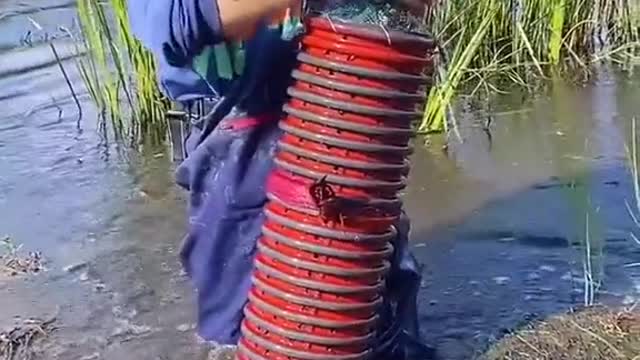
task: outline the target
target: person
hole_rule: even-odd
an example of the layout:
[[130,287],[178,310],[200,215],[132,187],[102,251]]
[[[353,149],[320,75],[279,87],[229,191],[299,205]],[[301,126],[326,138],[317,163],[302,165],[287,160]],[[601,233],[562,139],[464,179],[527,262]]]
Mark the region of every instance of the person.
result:
[[[274,26],[272,19],[289,8],[300,6],[299,0],[128,0],[129,19],[134,34],[154,55],[158,63],[158,83],[164,94],[186,110],[191,125],[185,144],[185,154],[176,171],[176,182],[189,192],[188,231],[180,254],[182,262],[196,289],[198,310],[198,333],[203,339],[221,344],[235,344],[240,336],[240,325],[250,286],[254,255],[263,220],[262,208],[266,202],[265,181],[273,165],[272,161],[280,133],[277,124],[286,95],[286,89],[295,60],[295,34],[284,34],[301,30]],[[399,223],[392,269],[389,281],[387,323],[400,324],[403,341],[394,343],[392,351],[400,351],[402,355],[380,355],[386,359],[426,359],[426,349],[419,340],[416,299],[421,277],[420,269],[408,249],[409,224],[406,216]],[[427,6],[427,0],[404,0],[405,4],[419,10]]]

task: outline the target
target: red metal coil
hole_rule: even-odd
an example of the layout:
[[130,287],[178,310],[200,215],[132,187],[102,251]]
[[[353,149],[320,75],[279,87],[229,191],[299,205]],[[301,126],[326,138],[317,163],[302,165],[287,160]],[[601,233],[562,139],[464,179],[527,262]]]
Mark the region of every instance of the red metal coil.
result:
[[239,343],[239,353],[251,360],[366,360],[370,358],[371,351],[367,351],[355,354],[344,351],[340,352],[336,351],[332,351],[329,353],[316,350],[314,352],[298,349],[288,346],[287,339],[271,335],[269,332],[254,326],[248,327],[245,320],[242,327],[243,337]]
[[326,17],[312,17],[307,20],[309,34],[310,33],[320,34],[334,41],[344,41],[363,46],[392,50],[401,54],[411,54],[415,56],[422,56],[427,53],[433,52],[436,48],[436,44],[433,38],[428,35],[421,35],[398,31],[384,29],[377,25],[363,25],[353,26],[353,24],[337,20],[330,19]]
[[403,121],[409,124],[418,119],[423,115],[422,110],[418,109],[412,110],[402,110],[390,108],[375,107],[363,105],[348,101],[336,100],[325,96],[319,95],[306,91],[302,91],[290,86],[287,90],[287,94],[293,98],[299,99],[304,102],[344,112],[376,117],[393,118]]
[[378,42],[354,36],[334,33],[331,29],[327,30],[316,28],[311,28],[306,33],[304,40],[309,40],[317,47],[351,55],[356,55],[365,58],[393,64],[408,64],[415,65],[416,63],[426,65],[430,63],[433,55],[433,49],[424,49],[416,48],[399,50],[389,46],[389,41]]
[[263,291],[257,287],[254,287],[250,290],[249,297],[252,303],[258,308],[289,320],[298,322],[310,325],[334,329],[340,329],[345,328],[352,329],[356,327],[364,327],[372,331],[380,318],[375,314],[371,315],[368,311],[333,311],[314,307],[306,305],[295,304],[271,295]]
[[383,276],[379,275],[362,276],[329,274],[322,272],[309,270],[297,267],[266,255],[263,247],[256,257],[255,262],[266,271],[270,271],[274,276],[281,276],[283,280],[299,286],[303,286],[319,290],[326,289],[333,292],[351,293],[360,292],[373,292],[382,291],[384,288]]
[[315,19],[310,23],[310,27],[302,41],[306,51],[312,55],[318,56],[363,67],[381,70],[395,70],[407,73],[419,74],[426,68],[432,65],[432,55],[435,47],[432,41],[422,41],[425,37],[413,36],[397,32],[380,32],[381,29],[361,27],[355,33],[347,27],[343,27],[344,32],[336,32],[337,28],[321,20]]
[[379,101],[371,101],[371,99],[383,99],[382,104],[387,104],[403,106],[407,104],[424,101],[425,94],[421,92],[405,92],[397,90],[379,89],[341,81],[331,78],[326,78],[317,74],[311,74],[297,69],[292,71],[292,76],[295,80],[306,83],[308,88],[317,87],[334,90],[357,96],[362,97],[365,105],[370,104],[374,106],[381,102]]
[[353,169],[386,172],[396,172],[406,177],[409,173],[409,165],[407,160],[403,164],[379,162],[367,162],[353,159],[349,157],[344,157],[325,152],[307,149],[302,147],[279,141],[278,146],[280,150],[302,157],[312,159],[316,159],[317,161],[332,165]]
[[301,360],[295,358],[284,355],[273,353],[266,349],[250,341],[243,337],[239,340],[238,344],[238,348],[236,356],[236,360]]
[[303,360],[301,359],[292,357],[272,352],[250,341],[245,338],[241,338],[238,344],[238,349],[236,357],[236,360]]
[[[338,286],[346,285],[376,285],[381,282],[384,277],[389,271],[390,265],[385,262],[369,268],[357,267],[343,267],[311,261],[304,259],[288,257],[286,255],[287,250],[276,244],[270,243],[263,238],[258,243],[259,253],[265,257],[260,259],[265,265],[269,265],[276,270],[288,274],[293,273],[298,274],[301,272],[307,275],[310,280],[327,280]],[[271,263],[264,261],[265,258],[270,260]]]
[[[329,183],[321,177],[311,178],[297,175],[282,169],[276,167],[268,176],[266,185],[267,197],[273,202],[298,212],[317,217],[322,215],[320,204],[326,211],[327,204],[319,203],[317,197],[311,195],[311,187],[317,186],[320,182]],[[349,199],[349,201],[356,201],[360,204],[365,205],[370,205],[376,208],[384,209],[387,215],[398,216],[401,212],[401,202],[395,191],[388,191],[382,192],[376,189],[366,189],[344,186],[337,184],[331,184],[330,186],[336,198],[343,199]],[[324,216],[323,220],[329,222],[332,218]]]
[[275,158],[274,161],[278,168],[285,170],[294,174],[312,179],[318,181],[325,179],[327,183],[333,184],[346,187],[366,189],[370,191],[398,192],[406,187],[406,178],[401,178],[396,181],[390,181],[370,179],[359,179],[336,175],[328,174],[310,169],[294,164],[282,159]]
[[325,360],[332,356],[339,357],[350,357],[357,358],[367,353],[367,348],[361,345],[341,346],[328,346],[302,341],[293,340],[276,334],[258,326],[249,321],[244,321],[242,328],[244,334],[258,335],[253,340],[257,342],[261,342],[262,346],[271,350],[282,353],[286,355],[299,357],[304,359],[322,356],[326,356]]
[[364,115],[347,111],[334,109],[324,106],[311,103],[295,98],[294,98],[289,101],[287,105],[292,108],[297,110],[304,111],[321,116],[337,119],[356,124],[380,127],[388,127],[402,129],[412,130],[412,123],[405,118],[387,117]]
[[235,357],[236,360],[256,360],[258,359],[261,360],[265,358],[260,359],[258,358],[253,358],[247,357],[247,355],[243,352],[239,350],[237,350]]
[[[341,237],[352,234],[354,241],[360,241],[365,242],[369,239],[376,238],[383,238],[393,233],[390,227],[397,221],[398,215],[386,214],[373,208],[366,212],[354,215],[345,219],[344,223],[330,223],[318,216],[311,216],[307,214],[295,211],[280,204],[273,202],[268,202],[264,209],[268,218],[273,219],[276,217],[285,218],[292,222],[299,224],[305,227],[307,232],[313,233],[312,227],[326,233],[334,232],[339,233]],[[326,229],[326,231],[320,230],[321,229]]]
[[371,135],[337,128],[333,126],[311,121],[307,121],[292,115],[287,115],[282,121],[285,125],[308,132],[323,136],[330,140],[337,141],[342,140],[352,142],[357,142],[387,146],[391,145],[395,147],[399,150],[408,148],[409,136],[396,134],[384,135]]
[[[425,69],[425,65],[432,63],[431,59],[398,56],[396,61],[387,61],[395,58],[392,56],[363,47],[351,46],[346,46],[319,38],[307,36],[302,39],[303,51],[311,56],[349,65],[373,70],[386,71],[394,71],[414,75],[421,75]],[[353,49],[357,53],[350,53]],[[383,59],[386,55],[387,60]]]
[[390,181],[398,181],[404,178],[405,174],[397,171],[363,170],[356,169],[313,160],[310,156],[305,157],[286,151],[279,151],[276,157],[284,161],[316,171],[340,176],[351,177],[358,179],[374,179]]
[[[264,235],[260,240],[260,244],[268,249],[272,252],[276,252],[283,257],[283,262],[288,262],[294,266],[309,270],[340,274],[343,271],[352,272],[363,275],[368,274],[379,274],[386,275],[390,267],[389,261],[376,259],[347,259],[301,250],[295,247],[284,244],[273,238]],[[265,252],[268,257],[270,253]],[[327,267],[326,271],[321,269]]]
[[382,302],[380,294],[375,291],[356,293],[333,293],[329,291],[313,289],[306,287],[292,284],[278,277],[257,269],[253,274],[252,280],[255,286],[259,286],[261,290],[270,294],[295,303],[318,307],[319,308],[337,311],[350,311],[355,310],[368,311],[373,315]]
[[308,92],[336,100],[352,102],[357,104],[375,107],[396,109],[403,110],[414,110],[418,103],[415,99],[387,98],[360,95],[320,86],[304,81],[299,80],[293,83],[293,86],[299,90]]
[[341,71],[331,69],[302,62],[298,66],[297,70],[307,74],[321,77],[330,80],[336,81],[347,84],[385,91],[398,91],[406,93],[414,93],[424,95],[424,91],[420,90],[427,85],[424,81],[410,81],[412,82],[397,80],[376,78],[366,77]]
[[289,320],[283,317],[278,316],[263,310],[250,303],[245,309],[244,314],[248,321],[255,323],[259,326],[277,334],[292,339],[302,341],[306,341],[329,346],[338,346],[370,343],[375,337],[375,328],[371,328],[367,331],[363,332],[361,327],[333,329],[315,326]]
[[[341,116],[335,117],[328,116],[323,112],[311,111],[286,105],[284,110],[288,117],[294,118],[300,121],[308,122],[330,128],[325,130],[326,134],[337,136],[338,139],[353,141],[360,141],[373,142],[384,145],[394,145],[400,147],[405,150],[410,140],[414,135],[413,129],[410,122],[406,122],[400,126],[394,126],[394,124],[389,124],[379,118],[377,122],[373,124],[362,124],[345,119]],[[385,148],[381,151],[401,151]],[[409,123],[408,127],[405,125]]]
[[[332,215],[325,210],[340,210],[348,205],[350,211],[341,213],[345,215],[339,219],[345,220],[355,214],[357,219],[362,214],[368,214],[375,210],[375,215],[382,214],[389,216],[397,216],[401,211],[401,201],[397,198],[383,198],[368,196],[354,197],[350,198],[340,197],[336,194],[326,194],[321,196],[323,200],[318,197],[318,189],[324,189],[322,192],[334,190],[324,179],[317,180],[301,177],[296,177],[290,173],[276,169],[267,177],[266,188],[266,195],[270,201],[295,211],[316,217],[324,215]],[[329,222],[331,217],[323,216],[324,222]]]
[[322,155],[331,157],[342,160],[348,159],[362,164],[361,166],[366,167],[379,165],[392,167],[397,166],[403,166],[407,165],[407,160],[403,154],[399,154],[379,152],[370,152],[366,151],[341,148],[337,146],[329,145],[315,140],[309,139],[294,135],[285,133],[280,140],[280,144],[294,147]]
[[[400,81],[405,82],[409,85],[417,86],[421,89],[426,89],[432,82],[431,74],[428,73],[416,75],[393,70],[381,70],[368,68],[312,55],[306,52],[299,52],[296,58],[299,62],[328,70],[334,72],[349,74],[364,78],[379,80],[383,80]],[[400,91],[401,88],[397,88],[396,91]]]
[[388,259],[393,252],[393,245],[388,241],[383,240],[377,241],[356,241],[342,240],[315,235],[288,227],[271,220],[267,219],[263,226],[263,234],[271,237],[283,242],[295,244],[296,248],[312,250],[329,255],[345,259],[370,259],[374,261],[378,261]]
[[[280,122],[279,127],[286,133],[304,139],[323,144],[336,150],[341,149],[357,152],[376,153],[386,153],[388,157],[399,158],[405,161],[406,155],[414,150],[409,146],[405,146],[389,144],[389,145],[370,142],[347,140],[328,135],[315,133],[306,129],[295,126],[285,122]],[[334,155],[339,156],[342,152],[336,151]],[[402,164],[403,161],[396,162]]]
[[[370,188],[363,188],[331,183],[331,186],[337,195],[337,196],[342,198],[363,200],[372,199],[378,199],[387,200],[394,203],[398,198],[398,192],[394,190]],[[280,177],[288,181],[292,181],[303,183],[309,186],[313,185],[316,181],[322,178],[322,175],[315,178],[305,177],[280,168],[275,168],[268,177]],[[270,191],[269,186],[266,191]]]
[[[257,271],[252,278],[253,286],[260,291],[271,296],[296,304],[337,312],[348,311],[346,312],[357,311],[363,314],[369,314],[369,317],[374,317],[382,301],[379,295],[372,295],[367,293],[339,294],[337,295],[318,290],[310,289],[296,286],[261,272]],[[352,330],[358,330],[360,335],[366,333],[370,330],[359,328],[353,328]]]

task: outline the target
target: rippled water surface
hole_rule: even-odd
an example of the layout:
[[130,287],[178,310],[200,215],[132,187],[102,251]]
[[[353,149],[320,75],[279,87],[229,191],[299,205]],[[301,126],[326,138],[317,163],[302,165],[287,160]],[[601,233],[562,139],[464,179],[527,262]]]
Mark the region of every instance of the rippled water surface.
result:
[[[499,97],[490,113],[478,102],[461,101],[457,111],[462,143],[454,138],[445,152],[434,138],[430,147],[416,147],[410,187],[405,198],[413,223],[412,241],[416,255],[425,268],[420,300],[420,318],[426,340],[437,348],[443,360],[465,360],[513,327],[565,310],[583,303],[582,254],[580,247],[588,233],[594,249],[603,249],[603,256],[593,261],[603,275],[599,300],[612,305],[630,304],[640,299],[640,268],[624,267],[640,260],[640,247],[629,240],[629,232],[638,232],[623,205],[634,198],[623,146],[629,140],[630,118],[639,113],[640,82],[618,77],[603,70],[589,87],[558,86],[535,97],[512,94]],[[193,309],[191,290],[178,265],[177,254],[184,231],[185,195],[172,183],[172,165],[164,149],[149,149],[137,154],[126,154],[100,142],[91,108],[70,58],[70,45],[63,40],[56,42],[78,92],[82,93],[85,113],[78,128],[76,108],[45,39],[61,35],[60,25],[73,30],[74,1],[31,0],[27,1],[0,0],[0,212],[0,235],[8,235],[27,250],[43,251],[48,271],[35,277],[0,282],[0,327],[14,322],[16,317],[57,315],[59,328],[45,346],[44,359],[196,359],[205,355],[192,332]],[[33,27],[34,20],[45,29],[40,32]],[[490,121],[490,137],[482,127]]]

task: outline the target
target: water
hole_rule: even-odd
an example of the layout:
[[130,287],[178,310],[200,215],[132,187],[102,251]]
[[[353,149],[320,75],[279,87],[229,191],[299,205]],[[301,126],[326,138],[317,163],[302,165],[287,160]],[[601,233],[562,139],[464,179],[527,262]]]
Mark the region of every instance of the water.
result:
[[[420,297],[420,317],[426,341],[437,347],[443,360],[466,360],[514,327],[582,304],[582,253],[577,245],[585,240],[587,213],[594,252],[603,247],[603,257],[594,259],[595,269],[603,268],[602,287],[598,300],[612,305],[629,304],[640,299],[640,269],[624,267],[640,260],[640,248],[629,240],[629,232],[638,231],[626,212],[624,200],[633,201],[631,179],[626,167],[624,145],[628,138],[630,118],[639,113],[640,85],[603,70],[591,85],[582,88],[559,84],[551,90],[533,97],[512,94],[493,99],[494,107],[489,113],[481,102],[463,100],[457,110],[463,144],[454,139],[446,152],[436,138],[428,148],[417,147],[406,204],[413,221],[412,243],[417,257],[424,266],[424,279]],[[144,153],[126,156],[112,145],[101,143],[89,103],[70,60],[65,63],[84,102],[85,115],[77,128],[77,111],[48,47],[41,42],[42,32],[29,35],[31,47],[24,46],[25,35],[32,27],[29,16],[52,34],[59,34],[58,25],[73,28],[73,2],[47,0],[3,1],[0,9],[0,105],[0,233],[9,235],[26,250],[41,250],[47,259],[48,271],[40,276],[0,282],[0,329],[21,317],[58,315],[58,329],[44,346],[42,359],[205,359],[205,351],[193,334],[193,296],[176,258],[184,230],[185,195],[172,182],[172,164],[163,149],[147,149]],[[70,54],[64,41],[56,44],[61,54]],[[491,115],[491,138],[482,128]],[[63,270],[70,265],[83,265],[73,272]]]

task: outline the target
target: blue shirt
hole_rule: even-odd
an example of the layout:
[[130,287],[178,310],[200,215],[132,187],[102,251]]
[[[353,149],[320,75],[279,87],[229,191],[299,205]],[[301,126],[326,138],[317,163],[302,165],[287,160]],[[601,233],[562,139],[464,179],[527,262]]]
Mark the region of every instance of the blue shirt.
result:
[[[130,21],[134,35],[149,49],[153,52],[158,62],[158,81],[163,92],[171,99],[180,102],[206,97],[226,97],[233,83],[245,88],[245,93],[252,88],[250,83],[257,84],[256,77],[273,86],[267,86],[272,98],[283,99],[277,92],[284,92],[282,88],[292,66],[293,50],[291,42],[282,40],[282,29],[261,26],[254,37],[239,49],[237,44],[225,43],[216,0],[131,0],[127,2]],[[221,77],[217,75],[221,71],[220,46],[224,55],[241,55],[242,59],[228,59],[234,67],[233,77]],[[194,71],[195,63],[204,63],[205,71]],[[245,71],[250,74],[243,77]],[[271,75],[264,74],[267,70]]]
[[204,78],[193,70],[192,65],[193,59],[207,47],[223,42],[221,24],[215,0],[131,0],[127,2],[131,26],[135,36],[149,49],[153,52],[158,62],[158,79],[162,91],[173,100],[184,101],[205,97],[216,97],[220,95],[216,89],[208,84]]

